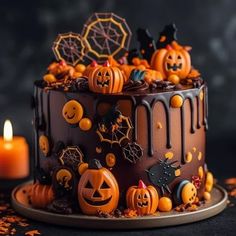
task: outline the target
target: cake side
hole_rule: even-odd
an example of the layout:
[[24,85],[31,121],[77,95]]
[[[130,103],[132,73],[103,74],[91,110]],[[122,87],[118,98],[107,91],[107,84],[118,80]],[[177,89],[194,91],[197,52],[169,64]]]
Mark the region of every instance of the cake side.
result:
[[[213,175],[207,169],[205,158],[206,131],[208,127],[208,115],[207,86],[198,70],[192,66],[190,54],[191,47],[181,45],[177,42],[175,25],[166,25],[156,43],[147,30],[139,29],[137,34],[141,49],[126,51],[130,40],[131,32],[125,20],[113,14],[98,13],[91,17],[86,24],[81,35],[73,33],[60,34],[54,43],[53,48],[57,61],[50,64],[42,80],[35,82],[34,95],[35,163],[35,179],[30,198],[32,206],[63,214],[79,213],[104,217],[132,217],[156,214],[156,211],[169,211],[174,208],[178,211],[187,209],[194,210],[205,200],[210,200],[213,183]],[[123,41],[118,43],[118,38],[111,40],[116,46],[109,48],[109,32],[104,37],[105,47],[95,37],[92,46],[90,32],[98,22],[100,28],[104,22],[109,22],[109,27],[122,19],[118,25],[122,27]]]

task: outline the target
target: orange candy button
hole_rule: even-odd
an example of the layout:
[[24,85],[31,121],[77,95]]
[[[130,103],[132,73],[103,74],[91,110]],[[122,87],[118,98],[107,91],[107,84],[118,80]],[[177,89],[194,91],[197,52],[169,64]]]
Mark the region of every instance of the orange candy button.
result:
[[43,79],[44,81],[49,83],[56,82],[57,81],[56,77],[52,74],[47,74],[45,75],[44,75]]
[[62,114],[65,120],[70,124],[76,124],[80,121],[83,116],[83,108],[81,104],[75,100],[69,100],[64,106],[62,112]]
[[76,72],[83,73],[85,71],[86,67],[86,66],[82,64],[78,64],[78,66],[77,64],[75,68]]
[[83,118],[79,123],[79,125],[80,129],[84,131],[89,131],[87,130],[91,129],[92,125],[92,123],[90,119],[88,118]]
[[195,200],[197,195],[197,191],[195,186],[191,183],[190,182],[185,185],[184,186],[181,192],[181,197],[184,204],[191,203],[193,203]]
[[179,84],[180,80],[180,79],[177,75],[173,74],[168,77],[168,81],[172,82],[174,84]]
[[172,207],[172,202],[170,198],[166,197],[161,197],[159,200],[158,209],[163,212],[167,212],[171,211]]
[[174,108],[180,108],[183,104],[183,100],[182,96],[178,95],[174,95],[171,99],[170,103],[171,101],[171,106]]

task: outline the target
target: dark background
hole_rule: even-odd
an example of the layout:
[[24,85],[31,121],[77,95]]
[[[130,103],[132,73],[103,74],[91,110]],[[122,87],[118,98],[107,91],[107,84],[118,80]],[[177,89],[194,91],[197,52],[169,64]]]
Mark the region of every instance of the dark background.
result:
[[[41,78],[53,57],[51,46],[58,33],[72,31],[80,33],[85,22],[93,12],[113,12],[126,19],[133,33],[132,48],[137,46],[135,38],[135,31],[137,27],[147,27],[156,39],[164,24],[175,22],[178,28],[178,37],[180,44],[190,45],[194,48],[191,53],[193,65],[200,70],[204,79],[209,85],[209,125],[207,151],[207,160],[209,168],[214,172],[215,176],[221,179],[235,175],[236,158],[235,154],[236,150],[235,134],[236,128],[236,94],[235,90],[236,84],[236,0],[207,0],[203,1],[195,0],[175,0],[171,1],[163,0],[82,0],[73,0],[69,1],[63,0],[32,1],[20,0],[0,0],[0,133],[2,129],[4,120],[9,117],[12,121],[15,134],[26,136],[32,148],[33,134],[31,125],[32,113],[30,106],[30,99],[33,89],[33,82]],[[194,227],[180,227],[172,231],[180,235],[184,233],[194,234],[195,229],[200,234],[206,233],[210,236],[212,225],[219,225],[214,234],[216,235],[230,225],[233,233],[233,221],[218,224],[226,215],[221,215],[217,220],[210,220],[200,224],[194,224]],[[67,232],[55,227],[42,230],[48,234],[52,230],[60,236]],[[235,216],[232,210],[225,213],[230,220]],[[145,233],[130,233],[126,234],[142,235]],[[159,232],[145,231],[151,234],[156,234]],[[163,234],[167,231],[158,231]],[[166,232],[172,233],[171,229]]]
[[210,168],[219,176],[229,176],[236,172],[232,162],[236,163],[234,155],[236,151],[234,134],[236,130],[236,94],[235,90],[236,78],[236,2],[232,0],[201,1],[177,0],[170,1],[146,0],[141,1],[123,0],[79,0],[64,1],[66,0],[30,1],[22,0],[18,1],[8,0],[0,0],[0,7],[0,130],[2,130],[3,123],[6,118],[10,118],[13,122],[15,133],[26,136],[29,143],[32,144],[32,129],[31,125],[32,113],[30,109],[30,96],[33,90],[33,81],[41,79],[50,61],[54,58],[51,47],[58,33],[72,31],[80,33],[85,22],[93,12],[113,12],[125,18],[133,32],[132,47],[137,47],[135,31],[138,27],[147,27],[156,39],[164,24],[175,22],[178,28],[178,37],[180,44],[190,45],[194,48],[191,53],[193,65],[200,70],[209,87],[209,101],[210,113],[209,120],[210,128],[208,134],[208,153],[207,157]]

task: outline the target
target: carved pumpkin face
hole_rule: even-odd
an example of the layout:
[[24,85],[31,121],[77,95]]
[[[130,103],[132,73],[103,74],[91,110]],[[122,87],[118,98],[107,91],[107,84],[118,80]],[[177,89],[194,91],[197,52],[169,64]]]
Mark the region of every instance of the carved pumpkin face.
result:
[[127,207],[129,208],[137,211],[138,215],[146,215],[155,213],[156,210],[158,205],[159,198],[158,194],[156,190],[153,186],[148,186],[148,187],[140,180],[138,186],[133,186],[128,189],[126,196]]
[[165,48],[157,50],[153,55],[151,61],[151,67],[156,70],[162,73],[163,77],[167,78],[171,75],[176,75],[181,79],[185,79],[190,72],[191,68],[191,61],[190,56],[188,52],[191,49],[188,47],[183,47],[179,45],[175,42],[173,42],[171,46],[169,45]]
[[123,75],[121,71],[118,67],[111,66],[107,63],[103,66],[99,66],[91,67],[90,70],[88,77],[89,89],[93,92],[106,94],[117,93],[121,92],[123,87],[124,79]]
[[119,190],[118,185],[115,178],[110,171],[105,168],[101,167],[100,163],[96,160],[94,160],[100,164],[95,168],[90,166],[87,170],[83,173],[79,182],[78,191],[79,202],[82,212],[89,215],[96,215],[98,210],[109,213],[115,210],[118,204],[119,196]]

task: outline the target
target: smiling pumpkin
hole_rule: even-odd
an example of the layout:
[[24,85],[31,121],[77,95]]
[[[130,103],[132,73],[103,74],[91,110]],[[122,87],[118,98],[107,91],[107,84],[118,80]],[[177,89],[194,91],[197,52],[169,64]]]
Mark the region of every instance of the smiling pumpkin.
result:
[[83,108],[81,104],[75,100],[69,100],[64,106],[62,112],[62,114],[65,120],[70,124],[76,124],[80,121],[83,116]]
[[82,212],[89,215],[96,215],[98,211],[106,212],[109,213],[115,210],[118,204],[119,196],[119,190],[117,182],[115,178],[111,172],[107,169],[101,166],[100,162],[97,160],[93,160],[90,164],[88,169],[83,173],[79,182],[78,189],[78,194],[79,202]]

